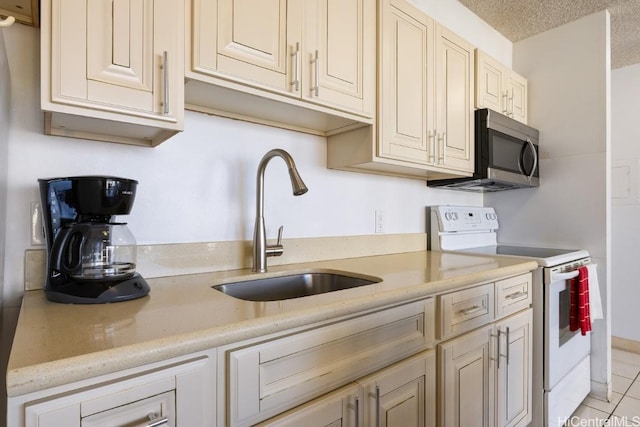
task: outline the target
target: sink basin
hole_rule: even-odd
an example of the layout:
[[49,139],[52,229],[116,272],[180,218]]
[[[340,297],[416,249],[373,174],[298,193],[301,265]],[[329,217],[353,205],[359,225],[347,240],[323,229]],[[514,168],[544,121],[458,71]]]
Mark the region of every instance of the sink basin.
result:
[[245,280],[221,284],[212,288],[236,298],[252,301],[276,301],[326,293],[368,285],[381,282],[380,278],[369,276],[356,275],[344,272],[306,272],[280,276]]

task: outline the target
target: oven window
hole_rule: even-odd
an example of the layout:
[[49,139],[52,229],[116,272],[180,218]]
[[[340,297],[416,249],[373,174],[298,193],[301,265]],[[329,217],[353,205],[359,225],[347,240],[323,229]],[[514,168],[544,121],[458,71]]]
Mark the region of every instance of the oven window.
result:
[[570,288],[568,285],[564,290],[559,293],[559,308],[558,306],[559,314],[559,326],[559,343],[558,343],[560,347],[569,341],[577,331],[570,331]]

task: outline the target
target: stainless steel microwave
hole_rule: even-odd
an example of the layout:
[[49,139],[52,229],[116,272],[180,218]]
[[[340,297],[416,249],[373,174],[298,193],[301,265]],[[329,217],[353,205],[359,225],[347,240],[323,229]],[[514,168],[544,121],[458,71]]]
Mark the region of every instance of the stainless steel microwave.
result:
[[438,180],[431,180],[427,182],[427,186],[477,192],[490,192],[521,188],[539,187],[539,181],[538,142],[539,138],[539,131],[504,115],[489,109],[480,109],[475,111],[475,170],[473,176]]

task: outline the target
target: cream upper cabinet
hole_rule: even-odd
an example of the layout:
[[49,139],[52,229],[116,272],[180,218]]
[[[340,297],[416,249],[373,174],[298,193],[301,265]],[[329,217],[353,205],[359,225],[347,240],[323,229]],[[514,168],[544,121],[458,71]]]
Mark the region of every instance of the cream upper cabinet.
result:
[[473,105],[474,83],[474,49],[472,45],[443,26],[438,26],[436,32],[436,74],[437,124],[435,132],[436,145],[435,164],[460,171],[474,172],[474,112]]
[[71,0],[57,1],[47,0],[42,2],[41,59],[42,90],[41,104],[45,114],[45,133],[59,135],[144,145],[155,145],[183,129],[184,57],[183,35],[184,31],[183,10],[179,2],[163,2],[151,0]]
[[292,80],[301,79],[302,97],[312,101],[337,108],[342,108],[372,117],[375,111],[375,0],[304,0],[303,42],[301,56],[301,74]]
[[477,108],[488,108],[506,115],[526,124],[527,122],[527,80],[485,53],[476,48],[476,68],[475,72],[476,76],[476,98],[475,103]]
[[473,46],[434,21],[423,12],[405,0],[379,0],[378,71],[378,106],[377,125],[367,130],[358,129],[328,138],[328,164],[329,168],[402,176],[421,179],[471,176],[474,170],[473,124],[473,99],[474,89],[473,66]]
[[[217,45],[211,45],[202,48],[217,49],[215,69],[220,72],[259,85],[287,93],[296,93],[296,88],[293,82],[295,70],[299,68],[300,57],[296,57],[295,46],[301,42],[301,9],[299,3],[282,0],[217,0],[218,5],[216,25],[210,25],[214,22],[209,20],[210,31],[217,31]],[[203,0],[215,4],[215,0]]]
[[429,17],[420,13],[404,1],[383,1],[382,6],[382,31],[380,55],[380,91],[379,144],[380,156],[425,165],[435,163],[434,153],[435,143],[432,133],[435,126],[434,57],[432,53],[434,42],[434,23]]
[[[328,131],[353,124],[355,120],[370,121],[375,111],[375,48],[376,6],[374,0],[190,0],[191,37],[189,41],[187,76],[187,100],[189,108],[245,118],[304,131],[303,123],[307,128]],[[310,124],[305,120],[312,114],[303,109],[350,119],[331,123]],[[287,104],[302,108],[289,110]]]

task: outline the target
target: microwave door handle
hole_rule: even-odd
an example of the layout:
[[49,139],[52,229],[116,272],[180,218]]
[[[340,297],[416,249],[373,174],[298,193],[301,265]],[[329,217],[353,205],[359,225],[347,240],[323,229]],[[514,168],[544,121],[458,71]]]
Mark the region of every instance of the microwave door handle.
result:
[[530,182],[537,168],[538,164],[538,157],[537,152],[535,148],[535,146],[529,137],[526,138],[528,145],[531,149],[533,155],[534,161],[533,166],[531,170],[531,172],[528,177],[528,181]]

